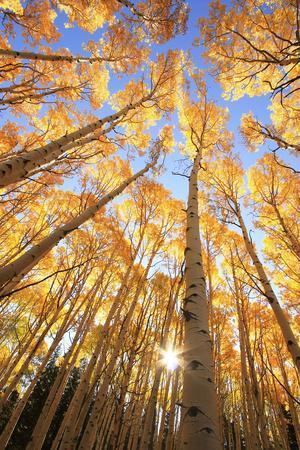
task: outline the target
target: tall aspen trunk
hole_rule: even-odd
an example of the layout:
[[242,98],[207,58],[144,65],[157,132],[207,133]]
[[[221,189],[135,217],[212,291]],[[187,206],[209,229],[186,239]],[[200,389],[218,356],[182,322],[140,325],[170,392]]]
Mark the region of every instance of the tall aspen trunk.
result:
[[[63,422],[60,428],[60,433],[63,433],[63,438],[61,444],[61,448],[69,448],[72,436],[78,436],[83,425],[93,396],[95,385],[99,379],[102,371],[105,364],[107,352],[110,346],[108,339],[110,333],[114,333],[118,323],[123,306],[122,299],[127,289],[127,285],[133,266],[135,260],[142,244],[145,232],[145,228],[143,228],[131,262],[128,267],[120,287],[111,307],[100,335],[95,349],[84,375],[81,380],[70,406],[70,413]],[[114,319],[113,326],[110,322]],[[57,447],[53,446],[53,450]],[[100,354],[101,358],[98,360]]]
[[145,401],[146,391],[149,385],[150,374],[154,357],[153,350],[150,354],[149,359],[147,357],[145,366],[142,362],[139,365],[138,372],[136,378],[136,382],[137,386],[136,391],[139,392],[138,402],[133,396],[130,410],[131,414],[128,417],[128,422],[126,428],[126,432],[122,433],[117,445],[117,449],[120,450],[125,446],[126,439],[128,438],[128,443],[126,449],[137,449],[137,445],[139,437],[139,433],[141,425],[141,420],[143,407]]
[[148,312],[150,304],[152,291],[148,297],[145,307],[141,311],[139,320],[136,326],[135,332],[133,336],[130,352],[124,375],[122,381],[120,392],[120,397],[119,397],[113,424],[112,432],[112,436],[110,441],[110,445],[113,449],[117,448],[118,437],[122,431],[122,427],[124,426],[123,421],[125,399],[132,372],[136,358],[137,354],[136,343],[138,340],[139,334],[144,320]]
[[156,370],[154,379],[149,400],[146,409],[145,420],[143,428],[143,431],[141,439],[141,448],[148,450],[149,448],[153,449],[153,443],[151,442],[153,421],[155,416],[155,412],[157,400],[158,392],[163,371],[164,367],[160,366]]
[[[270,399],[270,403],[272,406],[274,418],[275,418],[276,426],[279,432],[280,448],[283,448],[285,450],[290,450],[289,440],[287,431],[286,426],[286,422],[283,415],[281,408],[281,403],[277,393],[277,388],[274,377],[271,377],[271,381],[272,387],[270,386],[269,377],[267,377],[267,391]],[[267,353],[267,359],[269,363],[269,357]],[[273,395],[271,394],[273,390]]]
[[[109,343],[104,344],[108,336],[109,330],[111,327],[112,329],[111,322],[115,318],[114,326],[120,314],[120,310],[122,306],[121,299],[123,294],[127,287],[127,285],[133,266],[135,260],[143,240],[144,230],[143,230],[131,261],[127,269],[120,287],[116,295],[100,334],[96,346],[86,370],[82,377],[73,397],[70,405],[50,450],[57,450],[60,440],[62,439],[61,445],[67,445],[71,437],[74,426],[76,425],[81,414],[85,417],[86,413],[82,403],[89,397],[89,392],[92,374],[94,370],[96,379],[100,376],[100,372],[103,365],[104,357],[106,354],[106,348]],[[102,358],[97,365],[98,358],[101,353]]]
[[[107,123],[110,123],[124,117],[130,111],[140,106],[151,98],[153,92],[150,92],[149,94],[141,98],[139,101],[131,103],[119,111],[89,124],[73,132],[67,133],[63,136],[41,147],[18,156],[15,156],[1,163],[0,164],[0,187],[4,187],[22,180],[31,174],[31,171],[37,171],[37,169],[51,162],[60,156],[65,153],[67,145],[74,147],[77,145],[77,140],[82,138],[93,132]],[[107,131],[103,130],[104,135]]]
[[[125,321],[123,324],[122,328],[112,354],[101,385],[92,408],[91,414],[87,424],[84,430],[84,434],[77,449],[84,450],[88,448],[93,448],[98,428],[98,423],[106,398],[113,370],[125,336],[129,322],[131,319],[137,302],[132,302]],[[75,449],[76,447],[78,436],[74,435],[68,447],[63,447],[64,450],[70,449]]]
[[[101,374],[101,370],[104,365],[104,359],[106,355],[108,347],[108,344],[105,340],[105,335],[108,331],[109,327],[111,332],[116,331],[117,320],[119,319],[120,310],[117,306],[117,302],[115,302],[107,319],[102,331],[94,352],[86,370],[73,397],[70,405],[51,448],[54,450],[59,447],[61,449],[69,449],[71,445],[72,435],[78,436],[83,425],[89,408],[91,403],[95,385]],[[114,316],[116,315],[113,325],[109,324]],[[97,362],[99,355],[103,357]],[[97,367],[93,367],[95,363]],[[91,379],[93,375],[94,380]]]
[[186,266],[185,278],[186,286],[186,294],[183,312],[185,320],[184,359],[183,404],[181,412],[182,416],[182,448],[190,450],[220,450],[221,447],[219,433],[216,392],[214,382],[212,351],[212,345],[209,332],[208,309],[199,230],[197,179],[201,161],[201,152],[198,152],[194,160],[193,167],[189,179],[189,189],[187,211],[186,250],[185,248]]
[[249,237],[243,218],[240,211],[239,205],[235,203],[236,213],[242,232],[246,248],[252,260],[255,267],[265,295],[273,311],[286,343],[288,350],[290,353],[299,372],[300,370],[300,348],[286,316],[279,303],[277,296],[272,288],[264,269],[255,250],[252,242]]
[[106,447],[106,444],[108,441],[112,431],[113,421],[114,423],[115,404],[114,399],[109,399],[104,406],[102,415],[103,417],[102,421],[97,431],[96,443],[94,447],[97,450],[97,449],[101,450]]
[[[145,420],[141,440],[141,447],[146,450],[153,447],[153,443],[151,442],[152,432],[152,426],[155,415],[155,411],[156,407],[158,392],[160,384],[161,378],[164,368],[158,360],[158,366],[156,369],[154,379],[150,396],[148,404],[146,410]],[[173,296],[170,294],[168,305],[165,315],[163,327],[163,333],[160,340],[160,345],[162,349],[165,349],[168,343],[168,339],[173,311],[175,306],[175,302],[178,296],[180,288],[180,284],[178,284],[175,295]]]
[[155,164],[156,160],[151,161],[153,162],[147,164],[144,168],[123,182],[116,188],[104,196],[95,204],[89,207],[76,217],[54,231],[47,237],[35,245],[16,260],[0,270],[0,286],[2,287],[0,294],[4,295],[8,293],[10,289],[5,285],[11,282],[15,283],[20,281],[49,251],[70,233],[82,225],[88,220],[94,217],[99,210],[101,208],[125,190],[127,186],[146,173]]

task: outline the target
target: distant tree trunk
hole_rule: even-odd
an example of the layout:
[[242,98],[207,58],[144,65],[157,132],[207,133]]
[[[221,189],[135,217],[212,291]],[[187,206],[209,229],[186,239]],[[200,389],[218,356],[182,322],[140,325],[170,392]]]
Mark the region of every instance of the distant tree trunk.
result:
[[275,200],[272,204],[274,210],[277,217],[279,223],[283,231],[287,237],[290,243],[290,248],[292,251],[297,257],[300,261],[300,245],[299,241],[292,232],[286,224],[279,210]]
[[[153,250],[143,274],[138,283],[134,298],[131,303],[129,310],[126,315],[126,318],[123,323],[112,353],[109,363],[105,371],[105,374],[93,405],[92,411],[80,443],[78,446],[78,450],[84,450],[93,446],[95,440],[98,421],[100,417],[102,408],[105,402],[106,396],[110,381],[112,372],[121,348],[121,345],[128,330],[128,327],[134,312],[138,300],[143,287],[144,282],[148,274],[153,262],[153,260],[159,247],[160,240],[153,249]],[[77,440],[78,436],[74,435],[72,439],[72,444],[70,441],[69,446],[63,447],[64,450],[73,449],[74,445]]]
[[[73,323],[74,317],[69,315],[71,314],[66,314],[64,319],[51,344],[42,362],[39,366],[35,375],[28,387],[16,406],[6,426],[1,435],[0,440],[0,448],[5,448],[13,432],[30,396],[39,378],[46,366],[54,352],[57,348],[63,337],[70,323]],[[22,371],[19,375],[22,376]]]
[[166,380],[164,388],[164,395],[162,405],[162,413],[160,419],[160,427],[159,427],[157,440],[154,445],[154,450],[162,450],[163,440],[165,428],[165,423],[167,412],[168,403],[169,389],[170,387],[171,375],[169,371],[166,375]]
[[[287,398],[293,424],[295,432],[295,434],[298,446],[300,449],[300,425],[298,413],[295,407],[294,401],[293,400],[290,395],[287,395]],[[279,350],[278,352],[278,347],[276,347],[278,357],[279,365],[283,379],[284,385],[287,391],[290,392],[291,390],[289,382],[284,363],[281,352]]]
[[[245,319],[243,315],[243,319],[242,317],[245,332],[244,335],[244,339],[247,357],[249,368],[249,372],[251,383],[251,390],[255,412],[256,412],[255,417],[256,421],[255,425],[255,429],[258,430],[262,448],[265,450],[271,450],[271,446],[269,442],[267,431],[267,423],[265,415],[263,400],[263,394],[261,390],[260,384],[258,383],[257,374],[255,367],[255,363],[251,348],[248,327]],[[243,312],[241,309],[241,315]]]
[[168,428],[166,443],[166,450],[171,450],[173,449],[174,439],[176,432],[174,425],[175,425],[175,410],[178,393],[179,375],[179,371],[177,370],[174,377],[173,378],[171,394],[170,407],[170,412]]
[[255,419],[255,414],[253,408],[253,403],[251,397],[251,387],[250,383],[246,357],[245,331],[243,317],[241,310],[240,300],[241,302],[240,292],[237,279],[236,278],[234,262],[231,255],[231,264],[237,312],[238,319],[239,341],[241,364],[241,372],[242,378],[241,383],[242,397],[245,419],[244,424],[247,449],[251,450],[260,449],[259,437]]
[[52,386],[35,427],[30,441],[27,446],[27,450],[34,448],[36,450],[40,450],[42,447],[53,418],[68,380],[68,378],[76,362],[80,350],[89,331],[89,327],[99,308],[99,304],[102,300],[100,295],[100,300],[94,302],[96,294],[98,292],[105,273],[105,269],[93,287],[88,293],[86,297],[88,301],[85,310],[75,334],[72,344],[64,358],[63,362],[59,369],[59,372]]

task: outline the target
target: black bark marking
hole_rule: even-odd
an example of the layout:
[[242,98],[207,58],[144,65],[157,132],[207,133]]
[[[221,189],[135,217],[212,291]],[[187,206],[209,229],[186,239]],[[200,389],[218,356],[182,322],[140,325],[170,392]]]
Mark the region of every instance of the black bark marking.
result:
[[189,298],[191,297],[188,297],[183,300],[185,306],[186,305],[189,303],[195,303],[193,304],[197,303],[193,300]]
[[182,308],[180,308],[182,312],[184,317],[187,322],[191,320],[195,320],[197,319],[197,315],[193,313]]
[[191,417],[195,417],[199,414],[203,414],[204,416],[204,413],[196,406],[190,406],[192,407],[188,408],[187,415]]
[[205,427],[201,428],[200,432],[204,431],[208,433],[209,434],[214,433],[213,429],[212,429],[209,427]]
[[196,360],[192,360],[187,366],[188,369],[192,370],[196,370],[200,367],[204,367],[202,363],[201,362]]

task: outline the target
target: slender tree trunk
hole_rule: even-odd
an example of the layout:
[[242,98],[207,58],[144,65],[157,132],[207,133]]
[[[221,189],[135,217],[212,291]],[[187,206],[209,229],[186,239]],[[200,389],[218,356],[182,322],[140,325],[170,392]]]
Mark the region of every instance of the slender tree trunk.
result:
[[235,204],[236,213],[242,232],[246,248],[252,260],[255,267],[265,295],[275,315],[278,324],[281,330],[288,349],[298,370],[300,371],[300,348],[284,312],[279,303],[277,296],[273,290],[263,267],[254,248],[253,244],[249,237],[247,230],[238,205],[239,204]]
[[156,370],[151,392],[149,400],[146,409],[145,420],[143,428],[143,431],[141,439],[141,448],[148,450],[149,448],[153,448],[153,443],[151,442],[152,432],[152,426],[155,415],[155,410],[157,401],[157,397],[161,378],[162,374],[164,368],[160,365]]
[[[10,382],[1,398],[0,407],[4,405],[8,398],[19,382],[27,369],[33,357],[42,343],[44,342],[44,339],[51,328],[56,322],[58,319],[64,305],[63,303],[59,308],[57,308],[54,314],[50,319],[46,326],[41,333],[33,347],[30,351],[15,375]],[[2,388],[3,389],[10,376],[12,372],[15,368],[15,366],[12,366],[10,372],[7,373],[1,384]],[[67,317],[66,315],[62,327],[66,323]]]
[[168,404],[169,389],[170,387],[171,375],[169,371],[166,376],[167,377],[164,388],[164,396],[162,404],[162,413],[160,419],[160,428],[159,428],[157,440],[154,445],[154,450],[162,450],[163,439],[164,435],[165,427],[165,421],[167,412]]
[[45,356],[36,373],[33,380],[32,380],[25,393],[15,408],[6,426],[1,435],[0,440],[0,448],[5,448],[13,432],[30,396],[37,382],[53,353],[55,351],[63,337],[70,323],[73,323],[74,316],[70,318],[68,314],[66,316]]
[[71,346],[64,358],[63,364],[61,366],[58,374],[52,386],[39,417],[35,427],[30,441],[27,446],[27,450],[33,449],[38,450],[42,448],[42,447],[56,410],[60,401],[70,374],[76,362],[80,350],[84,342],[84,340],[89,330],[89,326],[99,308],[99,303],[101,299],[93,305],[92,304],[100,287],[104,274],[102,274],[98,281],[87,295],[88,302],[75,335]]
[[178,393],[179,375],[179,372],[177,369],[173,378],[172,387],[172,391],[170,405],[170,410],[169,423],[167,436],[166,443],[166,450],[173,450],[174,435],[176,434],[176,431],[174,426],[175,422],[175,410],[177,397]]
[[11,57],[15,59],[24,59],[38,61],[49,61],[54,62],[58,61],[75,62],[79,63],[84,62],[90,62],[88,63],[96,62],[109,61],[109,58],[95,57],[90,57],[67,55],[51,54],[37,53],[25,51],[19,51],[8,49],[0,49],[0,56],[6,56]]
[[[80,443],[78,446],[78,450],[84,450],[93,446],[95,439],[95,435],[97,428],[97,426],[101,411],[104,404],[111,377],[111,375],[121,348],[121,346],[128,330],[128,327],[131,320],[145,280],[152,265],[152,263],[156,253],[156,248],[154,248],[145,270],[141,278],[138,283],[137,289],[129,310],[127,314],[114,348],[100,388],[97,394],[92,410],[91,414]],[[77,436],[73,436],[73,438],[70,450],[74,448],[74,444],[77,440]]]
[[[299,449],[300,447],[300,429],[299,416],[294,404],[293,399],[289,396],[291,395],[287,395],[288,402],[289,408],[291,414],[292,420],[294,427],[297,442]],[[283,379],[284,385],[287,391],[290,392],[291,390],[289,382],[281,352],[280,352],[276,346],[279,364],[279,365]]]
[[[34,170],[35,172],[39,168],[51,162],[56,159],[66,151],[71,146],[73,147],[77,145],[77,141],[82,138],[93,132],[107,123],[110,123],[126,115],[130,111],[140,106],[148,100],[150,99],[153,92],[143,97],[138,101],[130,104],[116,113],[105,117],[75,131],[65,135],[41,147],[21,155],[15,156],[10,159],[0,163],[0,188],[20,181],[27,177]],[[107,133],[104,129],[103,134]],[[69,144],[69,147],[65,147]]]
[[277,206],[275,200],[272,204],[274,210],[281,227],[283,231],[287,237],[290,243],[290,247],[292,251],[297,257],[300,261],[300,244],[298,240],[295,236],[289,229],[284,220]]
[[199,151],[194,160],[192,171],[189,178],[189,189],[187,211],[186,251],[185,249],[186,265],[185,279],[186,283],[186,295],[183,312],[185,320],[184,358],[184,372],[182,418],[182,437],[183,449],[194,450],[219,450],[221,447],[219,433],[217,407],[217,401],[214,381],[212,351],[212,345],[209,332],[208,315],[208,308],[200,242],[199,227],[197,187],[197,177],[201,161],[201,154]]
[[[119,289],[116,295],[100,334],[96,346],[84,375],[82,376],[79,384],[73,397],[70,405],[50,450],[57,450],[60,440],[62,440],[61,445],[67,445],[71,438],[72,432],[74,432],[74,428],[80,419],[81,415],[85,418],[90,399],[89,390],[92,391],[90,387],[91,379],[94,370],[96,380],[100,375],[101,369],[102,369],[108,345],[107,338],[108,338],[109,330],[112,331],[116,324],[122,307],[122,303],[121,301],[123,294],[127,288],[127,284],[136,258],[143,240],[144,233],[144,229],[143,229],[137,246],[134,252],[132,260],[127,269]],[[98,360],[100,353],[102,357],[99,362]],[[112,319],[115,319],[113,325],[111,325]]]
[[245,331],[243,323],[243,319],[240,302],[240,293],[237,280],[236,278],[234,262],[231,255],[231,263],[235,297],[236,301],[236,306],[238,319],[239,341],[241,365],[241,373],[242,377],[241,386],[245,419],[245,432],[247,449],[251,450],[260,449],[259,437],[254,415],[253,405],[251,397],[251,387],[250,385],[246,359]]
[[[255,429],[258,430],[261,443],[261,447],[265,450],[270,450],[270,445],[269,440],[267,432],[267,423],[265,415],[264,405],[263,400],[263,395],[261,391],[261,388],[258,382],[257,375],[255,367],[255,363],[251,348],[248,327],[243,316],[243,323],[245,332],[244,335],[244,339],[245,345],[249,368],[249,372],[251,381],[251,387],[253,402],[255,409],[256,414],[255,415],[256,422]],[[240,312],[243,313],[243,311]]]
[[89,207],[76,217],[54,231],[49,236],[45,238],[26,252],[16,260],[0,270],[0,286],[2,286],[1,294],[4,295],[9,291],[6,286],[7,283],[19,281],[56,245],[70,233],[78,228],[88,220],[94,217],[99,210],[101,208],[125,190],[127,186],[146,173],[155,164],[156,160],[155,160],[148,164],[141,170],[123,182],[116,188],[101,198],[99,202]]

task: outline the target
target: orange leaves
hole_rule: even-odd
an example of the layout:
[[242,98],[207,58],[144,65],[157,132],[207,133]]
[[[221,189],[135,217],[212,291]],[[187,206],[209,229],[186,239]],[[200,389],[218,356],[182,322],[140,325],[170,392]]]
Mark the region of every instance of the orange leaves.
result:
[[13,149],[18,145],[19,141],[19,133],[21,129],[21,127],[16,124],[12,122],[6,122],[0,130],[0,155],[4,157],[8,156]]
[[247,113],[242,116],[240,129],[247,146],[250,151],[257,151],[259,146],[263,144],[265,140],[265,136],[261,133],[262,129],[258,122],[255,119],[252,113]]
[[230,151],[232,135],[227,131],[226,127],[228,119],[228,109],[217,106],[213,101],[208,100],[206,92],[206,88],[204,82],[197,79],[198,93],[198,102],[189,100],[187,93],[183,94],[179,108],[179,121],[181,129],[186,139],[186,144],[183,152],[193,157],[198,150],[202,152],[203,157],[207,156],[211,157],[218,149],[222,151]]
[[120,7],[120,4],[116,1],[107,1],[103,0],[91,3],[81,0],[63,1],[57,0],[57,4],[60,10],[64,11],[67,14],[69,21],[65,24],[66,28],[73,27],[75,23],[87,32],[92,33],[98,29],[103,27],[105,23],[113,20],[113,17]]
[[60,36],[60,34],[54,24],[57,14],[48,0],[34,0],[29,2],[23,10],[22,15],[18,18],[24,26],[22,33],[23,36],[26,41],[30,41],[36,44],[44,39],[48,42],[54,42],[58,40]]
[[147,60],[151,50],[146,46],[138,32],[133,34],[130,30],[121,23],[112,23],[108,30],[99,41],[99,49],[97,50],[94,42],[92,40],[88,45],[90,52],[93,48],[93,53],[96,49],[96,55],[99,51],[101,57],[106,61],[115,72],[123,72],[127,74],[135,72],[141,64],[144,64]]
[[152,0],[151,2],[145,1],[139,2],[136,8],[130,8],[134,15],[143,22],[146,31],[154,42],[162,43],[167,41],[175,35],[185,32],[189,9],[185,1],[181,0]]
[[174,150],[175,145],[176,145],[174,137],[174,126],[169,125],[165,125],[160,131],[159,133],[159,137],[162,141],[163,146],[165,153],[172,153]]
[[[280,89],[285,70],[283,68],[288,61],[294,59],[293,51],[285,50],[286,42],[292,38],[293,30],[293,24],[296,24],[296,6],[291,2],[277,2],[275,9],[264,0],[258,4],[252,0],[241,2],[234,2],[233,6],[227,7],[218,1],[211,3],[209,18],[200,20],[199,25],[200,33],[207,46],[206,57],[213,63],[215,75],[221,83],[227,98],[237,99],[246,94],[251,95],[261,95],[271,90]],[[291,72],[286,75],[292,80],[298,70],[291,67]],[[285,20],[283,27],[282,23],[283,16]]]

